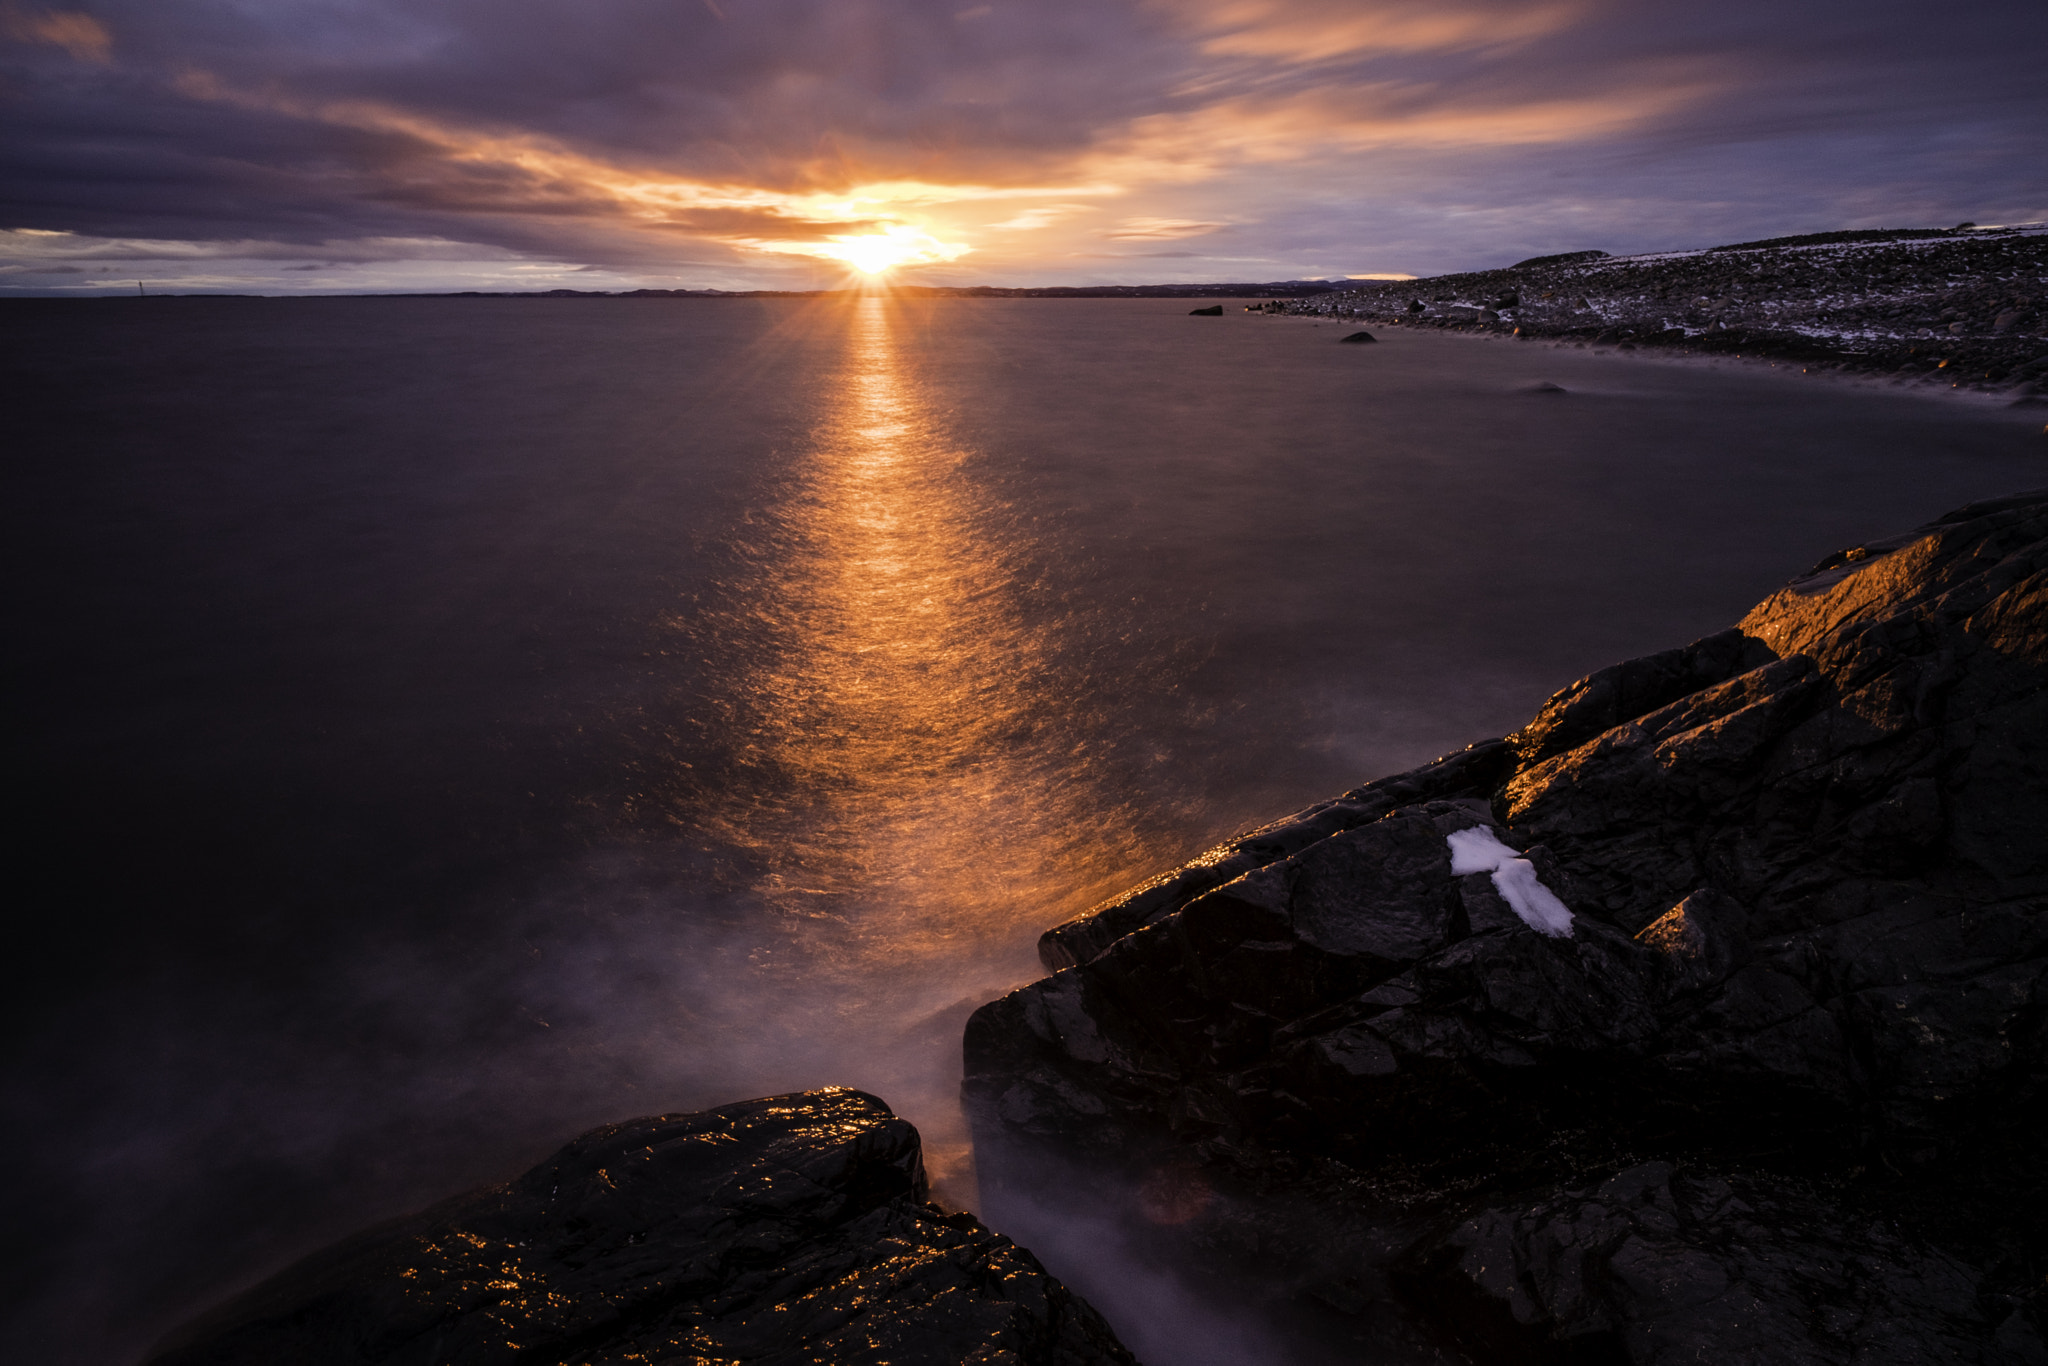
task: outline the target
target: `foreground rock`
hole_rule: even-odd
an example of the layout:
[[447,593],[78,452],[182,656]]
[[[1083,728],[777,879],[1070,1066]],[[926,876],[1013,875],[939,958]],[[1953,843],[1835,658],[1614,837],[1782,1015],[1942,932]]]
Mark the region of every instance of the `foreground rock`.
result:
[[588,1133],[512,1184],[474,1192],[321,1251],[184,1329],[151,1358],[155,1366],[243,1363],[724,1362],[775,1363],[1128,1363],[1133,1360],[1094,1311],[1046,1274],[1030,1254],[973,1219],[926,1203],[918,1134],[871,1095],[831,1089],[610,1126]]
[[1056,974],[985,1007],[968,1024],[966,1089],[985,1177],[1055,1150],[1138,1175],[1190,1162],[1209,1198],[1185,1218],[1191,1243],[1286,1277],[1299,1293],[1371,1321],[1377,1349],[1445,1360],[2048,1361],[2041,1315],[2048,1221],[2041,1139],[2048,1084],[2048,491],[1968,507],[1923,530],[1835,555],[1718,636],[1599,672],[1556,695],[1527,727],[1258,831],[1046,935],[1040,954]]

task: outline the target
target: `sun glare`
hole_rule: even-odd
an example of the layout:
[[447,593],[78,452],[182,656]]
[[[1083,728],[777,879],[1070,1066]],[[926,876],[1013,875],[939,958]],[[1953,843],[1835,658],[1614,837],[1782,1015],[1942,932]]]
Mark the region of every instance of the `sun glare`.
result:
[[844,262],[864,274],[879,275],[900,266],[953,260],[968,250],[965,246],[943,242],[927,233],[896,223],[877,233],[839,235],[830,239],[830,244],[814,249],[817,254]]
[[843,258],[856,268],[867,274],[879,274],[907,259],[915,250],[908,244],[889,236],[874,235],[842,239]]

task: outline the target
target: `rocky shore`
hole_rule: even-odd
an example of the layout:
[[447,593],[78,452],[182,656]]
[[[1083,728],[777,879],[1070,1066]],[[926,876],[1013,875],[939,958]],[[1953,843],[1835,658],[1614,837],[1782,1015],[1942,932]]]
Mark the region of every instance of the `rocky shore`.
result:
[[1840,232],[1736,244],[1695,251],[1617,257],[1593,250],[1534,259],[1507,268],[1411,280],[1363,282],[1339,292],[1270,305],[1272,311],[1396,325],[1487,331],[1579,345],[1778,358],[2007,393],[2016,400],[2048,400],[2048,224],[2005,228]]
[[1963,508],[1926,528],[1833,555],[1718,636],[1601,671],[1558,694],[1521,731],[1360,789],[1240,839],[1046,934],[1040,952],[1050,976],[980,1009],[966,1028],[966,1091],[991,1218],[1008,1190],[1071,1183],[1090,1208],[1116,1200],[1153,1225],[1155,1255],[1267,1286],[1301,1320],[1320,1318],[1336,1355],[1413,1362],[2048,1362],[2048,1183],[2041,1139],[2048,1079],[2048,491]]
[[[1062,1241],[1076,1279],[1180,1276],[1218,1322],[1256,1321],[1276,1360],[1421,1366],[2048,1363],[2048,557],[2048,489],[1964,507],[1921,529],[1836,553],[1715,636],[1596,672],[1554,696],[1526,726],[1254,831],[1044,934],[1047,976],[979,1009],[965,1027],[963,1096],[974,1131],[984,1213],[1000,1227],[1085,1230]],[[832,1088],[598,1128],[512,1182],[471,1192],[320,1251],[172,1334],[149,1366],[701,1363],[1106,1366],[1135,1361],[1100,1313],[1008,1236],[929,1201],[917,1132],[873,1095]]]
[[608,1126],[586,1134],[516,1181],[464,1195],[321,1251],[178,1331],[150,1356],[150,1366],[466,1365],[470,1363],[847,1363],[851,1366],[996,1366],[1127,1366],[1132,1360],[1097,1313],[1046,1274],[1031,1255],[971,1216],[928,1203],[917,1132],[874,1097],[846,1089],[829,1089]]

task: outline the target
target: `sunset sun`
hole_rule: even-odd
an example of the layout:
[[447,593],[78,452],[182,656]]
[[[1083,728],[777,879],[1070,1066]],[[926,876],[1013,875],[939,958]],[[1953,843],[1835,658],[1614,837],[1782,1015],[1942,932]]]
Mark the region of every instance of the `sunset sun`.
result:
[[833,236],[828,244],[815,249],[818,255],[841,261],[868,276],[879,276],[896,267],[950,261],[966,253],[967,246],[942,241],[926,232],[901,224],[894,224],[878,232]]
[[869,235],[844,239],[841,245],[841,258],[858,270],[869,275],[880,275],[893,267],[901,264],[916,253],[915,246],[898,238],[884,235]]

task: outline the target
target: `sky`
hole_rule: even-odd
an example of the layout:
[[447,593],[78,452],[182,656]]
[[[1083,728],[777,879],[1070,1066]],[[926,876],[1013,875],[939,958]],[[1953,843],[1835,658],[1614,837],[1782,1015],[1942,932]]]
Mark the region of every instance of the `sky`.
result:
[[0,0],[0,294],[179,292],[291,293],[644,288],[834,288],[864,265],[914,283],[1023,285],[1245,281],[1446,273],[1567,250],[1659,251],[1833,229],[2048,219],[2048,4],[2018,0],[1945,8],[1880,0],[534,0]]

